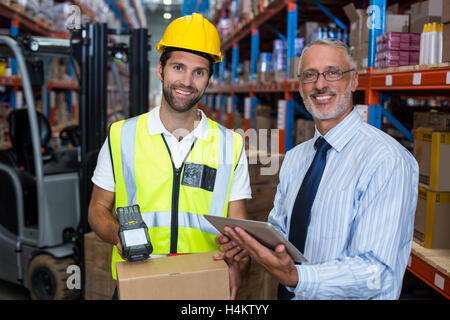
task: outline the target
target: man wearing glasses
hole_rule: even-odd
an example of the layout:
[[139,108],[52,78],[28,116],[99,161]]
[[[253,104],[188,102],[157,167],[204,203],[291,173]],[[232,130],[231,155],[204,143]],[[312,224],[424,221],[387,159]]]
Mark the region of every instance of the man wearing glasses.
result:
[[[296,265],[281,244],[272,250],[262,245],[241,228],[226,228],[226,236],[232,239],[237,246],[244,249],[273,276],[279,280],[278,299],[398,299],[411,247],[418,188],[418,166],[413,156],[392,137],[362,121],[352,102],[352,94],[358,86],[358,76],[355,63],[346,44],[336,40],[317,40],[304,48],[299,67],[300,93],[307,109],[313,116],[316,128],[314,138],[299,145],[287,152],[280,173],[280,180],[274,202],[274,206],[269,216],[269,222],[304,254],[308,262]],[[221,245],[221,251],[231,254],[233,249],[231,244]]]

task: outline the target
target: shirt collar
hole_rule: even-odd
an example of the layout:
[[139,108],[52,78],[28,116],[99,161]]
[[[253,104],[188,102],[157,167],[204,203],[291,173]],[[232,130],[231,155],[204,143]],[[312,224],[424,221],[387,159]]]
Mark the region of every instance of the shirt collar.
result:
[[[165,127],[160,118],[160,106],[154,108],[149,112],[148,121],[148,129],[150,135],[163,134],[168,135],[172,135]],[[199,139],[206,140],[208,135],[209,125],[206,115],[199,108],[198,111],[201,116],[201,119],[193,131],[188,134],[188,135]]]
[[[359,127],[363,124],[360,116],[356,108],[353,108],[352,112],[347,115],[344,119],[323,136],[328,143],[339,153],[351,139],[358,131]],[[316,126],[315,130],[314,141],[321,135]]]

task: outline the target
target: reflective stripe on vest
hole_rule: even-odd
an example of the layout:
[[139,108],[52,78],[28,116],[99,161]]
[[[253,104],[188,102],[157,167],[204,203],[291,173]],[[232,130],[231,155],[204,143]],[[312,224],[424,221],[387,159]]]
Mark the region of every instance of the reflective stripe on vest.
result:
[[121,131],[121,141],[126,141],[126,143],[121,143],[122,166],[122,170],[124,178],[127,194],[128,202],[128,206],[136,204],[136,195],[137,193],[134,172],[135,174],[134,165],[135,143],[136,129],[137,125],[138,117],[134,117],[124,122]]

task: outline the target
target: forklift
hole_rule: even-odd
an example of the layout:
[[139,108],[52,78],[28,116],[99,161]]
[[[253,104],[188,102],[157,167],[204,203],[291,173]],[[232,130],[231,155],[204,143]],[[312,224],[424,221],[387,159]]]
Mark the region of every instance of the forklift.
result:
[[[91,178],[96,165],[98,153],[107,136],[107,80],[108,64],[116,80],[119,76],[113,60],[119,55],[127,58],[130,82],[129,107],[124,109],[125,117],[132,117],[148,111],[149,75],[149,35],[147,29],[119,30],[108,29],[105,23],[84,24],[77,30],[72,31],[69,40],[31,36],[13,37],[0,35],[0,53],[15,57],[21,77],[25,101],[24,108],[12,110],[8,119],[12,148],[0,149],[0,254],[0,279],[21,285],[28,289],[33,300],[83,299],[84,295],[84,234],[91,231],[87,222],[88,208],[92,190]],[[37,71],[29,66],[46,56],[66,56],[79,66],[78,82],[79,108],[78,125],[66,127],[59,133],[63,141],[71,140],[73,147],[63,147],[55,150],[49,145],[52,132],[48,119],[35,108],[32,84]],[[108,43],[108,35],[128,35],[129,44]],[[81,286],[71,286],[68,281],[74,269],[80,272]],[[115,81],[119,92],[123,92],[120,81]],[[48,78],[44,77],[43,89],[47,87]]]

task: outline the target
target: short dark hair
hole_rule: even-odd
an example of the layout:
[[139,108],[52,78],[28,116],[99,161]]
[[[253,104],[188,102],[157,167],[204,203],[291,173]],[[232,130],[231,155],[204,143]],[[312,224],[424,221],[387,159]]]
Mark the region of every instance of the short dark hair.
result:
[[175,51],[183,51],[198,55],[208,60],[209,62],[209,77],[211,77],[213,73],[214,69],[214,60],[212,56],[206,53],[201,52],[193,50],[181,48],[173,47],[165,47],[163,52],[160,57],[160,62],[162,67],[164,68],[168,59],[171,57],[171,53]]

